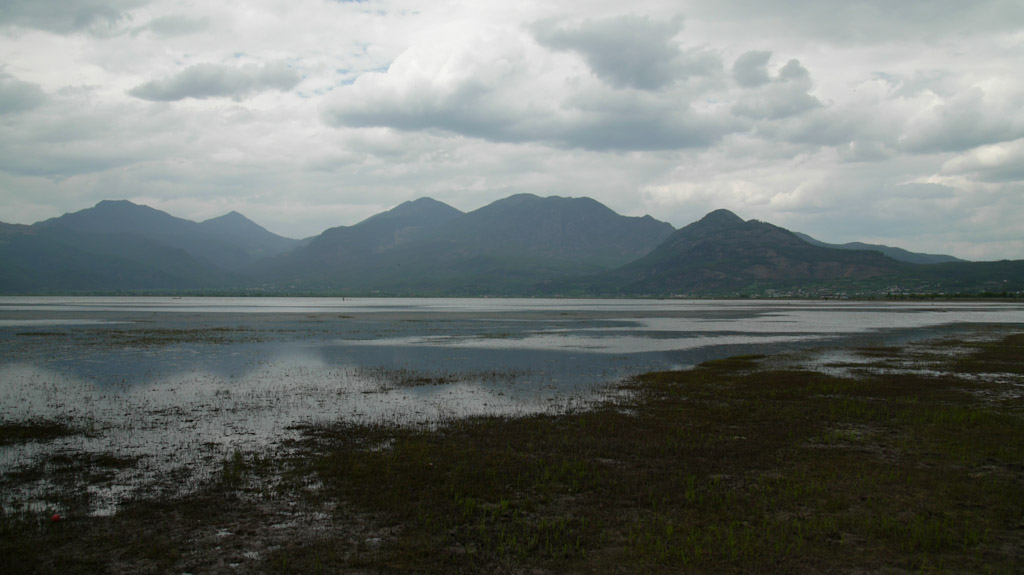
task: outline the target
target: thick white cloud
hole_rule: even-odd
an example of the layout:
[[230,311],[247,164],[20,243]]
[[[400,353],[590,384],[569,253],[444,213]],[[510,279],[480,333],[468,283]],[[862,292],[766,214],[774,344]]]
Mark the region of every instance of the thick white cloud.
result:
[[664,150],[709,145],[739,125],[735,120],[716,110],[701,110],[689,103],[693,96],[683,89],[673,91],[619,90],[582,74],[580,67],[540,48],[520,31],[497,28],[465,41],[412,47],[397,58],[386,71],[364,74],[351,85],[338,88],[325,103],[323,113],[328,124],[352,127],[386,127],[404,131],[433,131],[497,142],[536,142],[558,147],[598,150]]
[[982,182],[1024,182],[1024,139],[1018,139],[1013,141],[979,147],[957,156],[944,163],[942,167],[942,174],[967,176]]
[[1024,137],[1024,112],[1020,105],[1020,100],[1000,102],[978,86],[974,86],[946,98],[935,96],[911,118],[901,142],[908,151],[923,153],[932,152],[962,151],[986,145],[1009,141]]
[[501,2],[330,2],[318,0],[48,0],[0,2],[0,219],[24,224],[113,198],[128,198],[199,220],[237,209],[275,231],[300,238],[427,194],[467,211],[514,192],[591,196],[626,214],[651,213],[680,227],[719,207],[809,233],[827,241],[869,240],[972,258],[1024,257],[1018,222],[1024,219],[1024,82],[1016,71],[1024,57],[1024,7],[1019,2],[752,0]]

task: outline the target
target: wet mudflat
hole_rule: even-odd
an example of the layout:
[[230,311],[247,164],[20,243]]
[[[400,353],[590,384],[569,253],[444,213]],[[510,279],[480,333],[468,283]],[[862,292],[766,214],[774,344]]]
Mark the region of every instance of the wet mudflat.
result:
[[966,330],[983,323],[1024,324],[1024,306],[998,303],[778,302],[618,300],[345,299],[316,298],[35,298],[0,298],[0,423],[12,424],[54,423],[83,432],[0,448],[0,475],[37,478],[10,488],[0,505],[42,510],[56,507],[50,483],[76,473],[49,464],[82,455],[93,461],[117,461],[89,484],[87,515],[113,514],[122,500],[145,495],[181,495],[204,483],[232,453],[274,449],[299,436],[295,430],[304,425],[336,422],[433,426],[460,417],[553,414],[579,410],[617,393],[619,382],[642,372],[688,368],[703,361],[739,354],[768,354],[826,346],[839,350],[858,345],[890,345]]
[[[666,311],[655,317],[575,310],[585,318],[558,322],[548,314],[467,314],[325,317],[324,312],[239,318],[237,314],[179,313],[144,323],[134,310],[105,320],[125,323],[61,325],[56,320],[96,321],[86,315],[6,328],[3,380],[37,388],[41,371],[53,383],[40,394],[5,395],[0,449],[4,449],[2,555],[5,571],[187,572],[346,571],[516,572],[755,571],[1019,571],[1022,521],[1022,366],[1020,326],[1013,323],[916,326],[912,331],[869,329],[837,346],[805,325],[803,331],[731,326],[727,338],[762,333],[779,340],[698,348],[712,360],[697,368],[636,375],[651,358],[688,367],[687,350],[628,353],[616,339],[655,334],[652,340],[687,339],[664,326]],[[544,363],[487,361],[480,348],[513,358],[531,337],[560,343],[570,352],[606,366],[570,382]],[[720,309],[703,319],[726,323]]]

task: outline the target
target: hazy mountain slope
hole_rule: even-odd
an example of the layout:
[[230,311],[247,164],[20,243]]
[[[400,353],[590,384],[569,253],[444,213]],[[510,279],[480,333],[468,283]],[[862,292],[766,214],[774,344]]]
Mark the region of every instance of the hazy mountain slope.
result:
[[[624,218],[592,199],[518,195],[502,199],[467,214],[429,198],[408,202],[351,226],[333,228],[293,249],[252,261],[253,255],[288,249],[296,241],[276,236],[236,212],[198,224],[131,202],[103,202],[92,208],[29,226],[0,224],[0,293],[43,293],[142,290],[225,290],[260,289],[272,293],[381,293],[399,295],[707,295],[825,293],[841,291],[865,295],[895,293],[1013,293],[1024,291],[1024,261],[935,263],[927,265],[900,262],[872,250],[837,249],[809,243],[783,228],[757,221],[745,221],[727,210],[718,210],[679,230],[649,217]],[[248,260],[244,274],[232,270]]]
[[182,230],[193,230],[198,226],[193,222],[172,216],[162,211],[143,205],[138,205],[126,200],[103,200],[91,208],[69,213],[34,224],[34,227],[61,227],[85,232],[100,233],[118,233],[131,232],[162,235],[180,234]]
[[837,249],[854,250],[867,250],[876,251],[898,261],[919,264],[932,264],[937,263],[960,262],[965,261],[953,256],[938,254],[928,254],[911,252],[902,248],[858,242],[851,242],[843,244],[829,244],[815,239],[808,235],[797,232],[793,232],[796,236],[813,245]]
[[976,293],[987,292],[991,293],[1018,292],[1024,291],[1024,260],[1003,260],[991,262],[952,262],[915,266],[915,278],[923,287],[922,291],[930,293]]
[[347,287],[352,281],[365,279],[366,270],[387,250],[419,241],[425,236],[464,213],[448,205],[428,197],[406,202],[388,211],[373,216],[351,226],[341,226],[329,229],[287,254],[256,263],[248,270],[261,279],[272,281],[298,280],[306,284],[321,285],[336,284],[340,287]]
[[221,235],[195,222],[176,217],[151,207],[138,205],[125,200],[115,201],[103,201],[91,208],[67,214],[34,225],[41,228],[62,228],[95,234],[133,233],[169,247],[181,249],[198,259],[204,259],[221,268],[231,270],[238,269],[253,259],[246,249],[222,240]]
[[99,234],[61,228],[31,228],[27,226],[15,233],[0,234],[0,292],[13,293],[64,292],[220,288],[239,283],[239,278],[233,277],[206,262],[198,261],[182,250],[166,247],[137,234],[127,233]]
[[630,217],[620,215],[591,198],[541,197],[530,194],[518,194],[492,203],[452,221],[434,237],[471,247],[478,253],[503,254],[528,254],[549,258],[584,262],[590,265],[609,268],[624,264],[646,254],[672,233],[673,227],[648,216]]
[[842,280],[898,276],[908,266],[872,251],[837,250],[811,245],[785,229],[754,220],[744,221],[728,210],[716,210],[698,221],[677,231],[648,255],[609,274],[603,278],[622,291],[633,293],[719,293],[732,290],[745,290],[755,286],[795,287]]
[[302,240],[288,238],[272,233],[235,210],[225,215],[200,222],[200,227],[207,231],[211,237],[225,243],[233,245],[243,250],[252,258],[258,258],[285,253],[294,249],[302,244]]
[[330,286],[334,289],[411,294],[498,294],[521,293],[548,279],[605,270],[643,255],[671,233],[672,226],[649,217],[631,218],[621,216],[592,199],[546,198],[523,194],[500,200],[467,214],[433,200],[413,201],[349,227],[332,228],[313,240],[309,245],[273,261],[269,277],[299,279],[304,286]]
[[671,225],[647,217],[635,218],[622,216],[590,198],[538,197],[527,193],[500,200],[454,219],[421,242],[385,253],[372,264],[367,275],[377,280],[376,287],[410,293],[521,295],[537,292],[538,286],[555,279],[601,272],[645,254],[673,231]]
[[245,286],[246,281],[230,272],[252,258],[246,250],[220,238],[233,233],[215,224],[205,226],[126,201],[104,201],[91,208],[28,226],[3,225],[0,230],[0,265],[3,269],[0,289],[8,292],[49,290],[68,291],[101,291],[167,289],[203,289]]

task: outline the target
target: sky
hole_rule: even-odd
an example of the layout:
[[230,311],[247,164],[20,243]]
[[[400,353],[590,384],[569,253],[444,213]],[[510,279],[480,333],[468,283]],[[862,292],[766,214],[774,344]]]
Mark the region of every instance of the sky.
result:
[[299,238],[349,224],[425,195],[467,212],[516,193],[594,198],[623,215],[651,215],[680,228],[721,207],[830,242],[866,241],[975,260],[1024,259],[1024,3],[1017,0],[771,0],[575,1],[249,0],[4,0],[0,6],[0,222],[27,224],[90,207],[103,199],[126,199],[198,221],[237,211],[280,235]]

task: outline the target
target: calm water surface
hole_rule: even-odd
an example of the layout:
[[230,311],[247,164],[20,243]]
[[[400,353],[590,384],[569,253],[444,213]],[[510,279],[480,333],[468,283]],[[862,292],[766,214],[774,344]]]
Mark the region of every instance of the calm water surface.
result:
[[184,469],[202,476],[233,450],[259,450],[292,436],[295,423],[346,420],[427,423],[476,414],[522,414],[577,409],[603,397],[611,384],[643,371],[685,368],[706,360],[738,354],[896,344],[950,334],[973,333],[985,326],[1024,328],[1024,305],[1001,303],[936,303],[659,300],[458,299],[0,297],[0,420],[60,419],[95,431],[52,443],[0,447],[0,473],[36,464],[59,452],[113,453],[147,462],[122,472],[105,489],[97,489],[95,513],[111,512],[126,491],[156,484],[169,470]]

